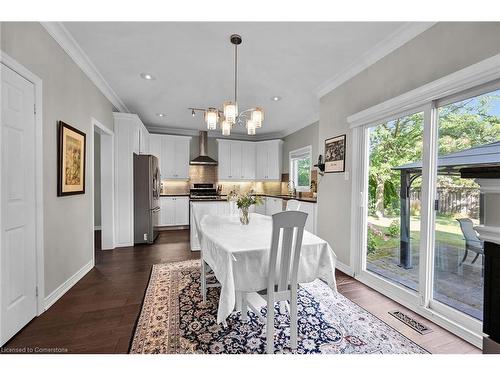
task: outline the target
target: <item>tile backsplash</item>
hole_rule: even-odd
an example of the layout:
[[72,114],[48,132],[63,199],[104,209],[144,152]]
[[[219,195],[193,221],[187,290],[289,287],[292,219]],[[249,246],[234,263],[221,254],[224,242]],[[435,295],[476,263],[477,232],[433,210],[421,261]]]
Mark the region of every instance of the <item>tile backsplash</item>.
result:
[[[263,182],[245,181],[217,181],[217,166],[189,166],[189,180],[185,181],[171,180],[166,180],[162,181],[162,194],[188,194],[193,183],[208,183],[219,184],[223,187],[221,193],[224,195],[235,189],[237,191],[241,193],[245,193],[253,189],[256,193],[271,194],[288,194],[287,186],[288,174],[283,174],[282,179],[283,182],[271,182],[267,181]],[[313,169],[311,176],[312,180],[317,181],[317,172]],[[312,196],[312,193],[302,193],[301,196]]]

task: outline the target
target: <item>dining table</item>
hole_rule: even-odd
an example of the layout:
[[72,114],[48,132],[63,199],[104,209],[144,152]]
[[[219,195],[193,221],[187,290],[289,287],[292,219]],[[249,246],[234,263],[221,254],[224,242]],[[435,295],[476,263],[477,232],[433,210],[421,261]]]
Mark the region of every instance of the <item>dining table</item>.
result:
[[[256,213],[250,213],[250,222],[245,225],[241,224],[238,215],[221,215],[207,214],[203,216],[199,222],[199,229],[201,236],[201,252],[203,260],[210,266],[221,286],[216,322],[224,324],[227,318],[235,309],[237,295],[243,292],[256,292],[266,289],[269,269],[269,259],[272,233],[273,229],[272,217]],[[335,269],[336,263],[336,256],[329,243],[304,229],[298,272],[298,283],[304,283],[311,282],[319,278],[326,283],[336,291]]]

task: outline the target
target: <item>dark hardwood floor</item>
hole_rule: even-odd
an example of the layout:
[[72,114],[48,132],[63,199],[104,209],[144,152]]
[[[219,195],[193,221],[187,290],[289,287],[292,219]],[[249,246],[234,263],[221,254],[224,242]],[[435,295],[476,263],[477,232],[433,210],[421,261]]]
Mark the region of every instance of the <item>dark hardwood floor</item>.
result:
[[[198,258],[200,253],[192,253],[189,248],[189,230],[184,230],[162,232],[156,243],[150,246],[144,245],[105,251],[96,248],[96,266],[45,313],[35,319],[6,344],[6,348],[59,348],[58,352],[81,353],[127,353],[148,281],[152,265],[157,263],[172,262]],[[390,325],[432,353],[480,353],[478,349],[421,317],[419,320],[433,328],[433,332],[422,336],[387,313],[392,309],[401,308],[416,318],[417,315],[405,309],[396,303],[341,272],[337,272],[338,288],[340,292]],[[101,243],[98,231],[96,237],[96,244]]]

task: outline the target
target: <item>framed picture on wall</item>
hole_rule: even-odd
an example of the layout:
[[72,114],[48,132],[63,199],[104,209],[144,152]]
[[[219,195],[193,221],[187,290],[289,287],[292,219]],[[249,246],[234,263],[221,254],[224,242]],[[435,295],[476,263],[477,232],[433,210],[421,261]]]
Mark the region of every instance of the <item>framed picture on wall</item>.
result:
[[58,184],[57,195],[60,196],[72,195],[85,193],[85,177],[86,167],[85,163],[86,155],[86,134],[59,120],[58,127]]
[[346,134],[339,136],[335,137],[325,140],[325,173],[334,173],[345,172],[345,161],[346,139]]

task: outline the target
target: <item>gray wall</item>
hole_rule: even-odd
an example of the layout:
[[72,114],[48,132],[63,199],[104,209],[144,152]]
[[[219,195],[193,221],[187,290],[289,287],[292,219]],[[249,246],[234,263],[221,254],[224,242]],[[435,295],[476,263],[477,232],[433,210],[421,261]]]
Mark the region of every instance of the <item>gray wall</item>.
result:
[[[323,143],[326,138],[347,133],[347,149],[346,172],[352,171],[351,139],[346,119],[350,115],[416,88],[494,55],[500,53],[500,23],[439,23],[324,96],[320,100],[319,146],[323,154]],[[350,238],[351,230],[359,230],[351,227],[351,180],[345,180],[346,174],[327,174],[319,180],[318,193],[318,234],[330,243],[340,262],[350,266]]]
[[101,148],[100,138],[100,134],[94,130],[94,226],[101,226],[101,175],[100,177],[101,171],[100,165],[101,163],[101,159],[100,157],[101,153],[100,146]]
[[319,126],[319,122],[316,122],[291,134],[283,138],[283,165],[282,169],[283,173],[289,173],[289,152],[308,146],[312,146],[312,160],[313,164],[316,164],[318,156],[318,142]]
[[[92,196],[93,189],[91,157],[92,146],[91,141],[91,116],[112,129],[113,125],[113,106],[38,22],[19,23],[1,22],[1,49],[43,80],[43,121],[44,227],[44,250],[45,296],[47,296],[93,259],[93,235]],[[86,191],[84,195],[57,197],[57,120],[62,120],[87,134],[86,163]]]

